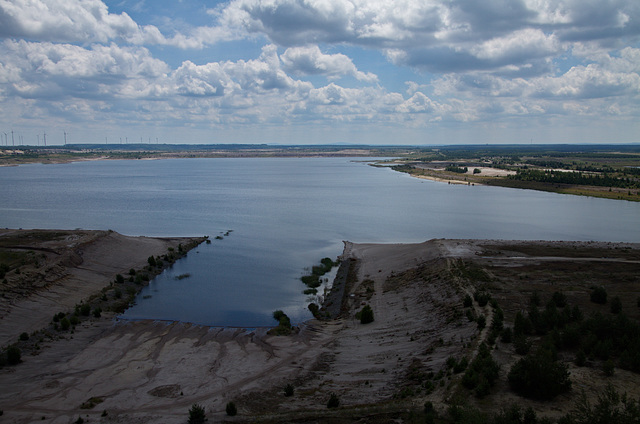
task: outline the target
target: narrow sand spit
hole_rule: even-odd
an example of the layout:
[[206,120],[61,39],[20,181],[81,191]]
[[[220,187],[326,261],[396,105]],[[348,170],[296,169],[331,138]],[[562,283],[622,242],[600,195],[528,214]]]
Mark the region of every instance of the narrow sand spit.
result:
[[[509,242],[457,240],[433,240],[425,243],[397,245],[354,244],[346,242],[343,258],[351,266],[344,299],[346,313],[331,321],[311,321],[301,326],[298,333],[291,336],[269,336],[264,329],[253,330],[212,328],[179,323],[124,322],[102,319],[84,322],[73,334],[62,334],[60,340],[46,341],[38,356],[25,356],[22,365],[0,369],[0,404],[5,422],[28,423],[43,419],[50,423],[68,423],[82,417],[90,422],[119,423],[185,423],[190,406],[197,402],[205,408],[209,422],[229,421],[234,422],[320,422],[327,416],[360,416],[421,407],[428,394],[415,392],[417,381],[428,373],[438,373],[450,356],[472,355],[487,334],[461,315],[462,298],[475,288],[450,272],[453,263],[463,260],[496,261],[514,267],[517,261],[535,262],[545,255],[525,255],[516,251],[521,246],[532,246],[536,252],[554,248],[554,261],[562,256],[556,248],[582,249],[596,246],[588,243]],[[449,379],[447,384],[436,385],[428,396],[441,411],[457,386]],[[371,305],[375,314],[375,322],[363,325],[353,315],[365,304]],[[484,406],[500,408],[507,398],[518,401],[513,394],[494,400],[485,400]],[[342,407],[337,411],[326,408],[331,393],[338,394]],[[224,405],[233,400],[238,408],[238,417],[227,418]],[[511,360],[509,350],[501,345],[493,354],[505,361]],[[476,312],[486,314],[488,328],[492,318],[491,308],[474,306]],[[632,388],[636,377],[621,371],[617,374]],[[285,397],[282,390],[287,383],[295,387],[295,396]],[[566,411],[566,404],[554,405],[556,411]],[[602,260],[582,255],[581,260]],[[539,412],[545,405],[533,405]]]

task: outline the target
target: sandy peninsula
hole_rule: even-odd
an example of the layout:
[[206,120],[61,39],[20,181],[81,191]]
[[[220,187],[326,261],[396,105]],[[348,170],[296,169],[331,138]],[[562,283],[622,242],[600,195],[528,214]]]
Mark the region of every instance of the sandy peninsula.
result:
[[[473,305],[473,313],[486,315],[488,327],[481,329],[462,315],[462,299],[476,290],[481,283],[460,273],[474,263],[493,274],[492,292],[503,307],[506,322],[525,306],[533,286],[544,295],[550,288],[548,271],[587,267],[594,280],[616,268],[615,278],[622,278],[611,292],[628,293],[625,302],[635,302],[638,288],[624,283],[640,266],[640,245],[575,242],[522,242],[475,240],[432,240],[424,243],[388,245],[346,243],[341,264],[348,269],[341,313],[337,319],[308,321],[293,336],[270,336],[263,330],[212,328],[181,323],[119,322],[108,314],[82,321],[72,333],[59,332],[54,339],[43,339],[39,351],[23,356],[21,364],[0,368],[2,422],[23,423],[70,423],[81,417],[87,422],[116,423],[184,423],[194,402],[204,406],[209,422],[321,422],[330,418],[336,422],[348,422],[365,417],[381,422],[421,408],[427,400],[443,415],[453,398],[465,395],[459,384],[460,375],[445,374],[426,390],[426,380],[445,368],[446,359],[464,354],[471,358],[487,337],[493,313],[490,306]],[[112,234],[103,237],[105,246],[84,249],[83,260],[86,264],[96,263],[94,274],[75,274],[55,289],[47,287],[27,303],[4,304],[0,330],[6,342],[27,326],[13,323],[21,318],[33,328],[47,322],[63,301],[70,305],[107,283],[110,275],[143,265],[150,253],[167,249],[168,240],[132,239]],[[569,410],[577,394],[572,392],[550,403],[525,401],[509,391],[503,380],[515,357],[511,345],[497,341],[493,355],[501,364],[501,381],[494,390],[500,395],[477,402],[471,397],[469,403],[494,411],[511,402],[530,405],[542,416],[557,416]],[[571,368],[574,386],[583,387],[590,396],[596,396],[599,369]],[[588,287],[567,279],[568,272],[560,272],[553,289],[563,286],[570,298],[580,302]],[[616,369],[616,386],[637,397],[640,393],[638,374]],[[374,323],[362,324],[354,316],[367,303],[375,313]],[[232,400],[238,407],[238,416],[227,417],[224,406]],[[340,408],[327,409],[327,401],[332,392],[340,398]],[[528,285],[510,285],[518,273],[528,274]],[[294,396],[285,397],[282,390],[287,383],[294,386]],[[24,311],[45,310],[30,320]],[[80,280],[94,285],[80,293]]]

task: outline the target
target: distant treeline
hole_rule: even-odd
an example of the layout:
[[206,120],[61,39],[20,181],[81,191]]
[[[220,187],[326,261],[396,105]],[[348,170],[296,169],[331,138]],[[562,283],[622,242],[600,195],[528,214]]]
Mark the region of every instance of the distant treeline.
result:
[[608,174],[594,174],[578,172],[574,172],[547,170],[537,170],[528,169],[524,170],[518,170],[516,174],[508,176],[509,179],[524,181],[531,181],[549,183],[596,186],[624,188],[636,188],[640,187],[640,183],[636,179],[628,178],[617,178]]

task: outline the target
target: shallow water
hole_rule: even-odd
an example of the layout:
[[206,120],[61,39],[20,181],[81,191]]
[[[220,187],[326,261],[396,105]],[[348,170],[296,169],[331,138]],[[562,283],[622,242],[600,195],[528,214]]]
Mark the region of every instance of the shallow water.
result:
[[[211,236],[212,244],[200,246],[149,285],[124,317],[176,320],[212,325],[251,326],[273,325],[272,311],[283,309],[296,323],[309,317],[300,276],[323,257],[334,258],[342,252],[342,240],[361,242],[420,242],[434,238],[477,238],[622,241],[640,242],[640,203],[636,203],[494,187],[450,185],[428,181],[345,158],[272,158],[268,159],[174,159],[150,161],[105,161],[50,165],[29,165],[0,169],[0,226],[14,228],[111,229],[127,235],[167,236]],[[186,272],[192,275],[179,281],[175,277]],[[213,238],[233,230],[220,241]]]

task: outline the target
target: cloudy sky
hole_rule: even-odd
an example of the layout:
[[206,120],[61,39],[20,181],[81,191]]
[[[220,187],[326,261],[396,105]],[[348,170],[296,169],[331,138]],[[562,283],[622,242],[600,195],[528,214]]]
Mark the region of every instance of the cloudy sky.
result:
[[225,2],[185,0],[0,0],[0,131],[3,143],[16,144],[43,144],[45,131],[48,144],[74,143],[157,142],[161,143],[414,144],[640,142],[640,0],[233,0]]

